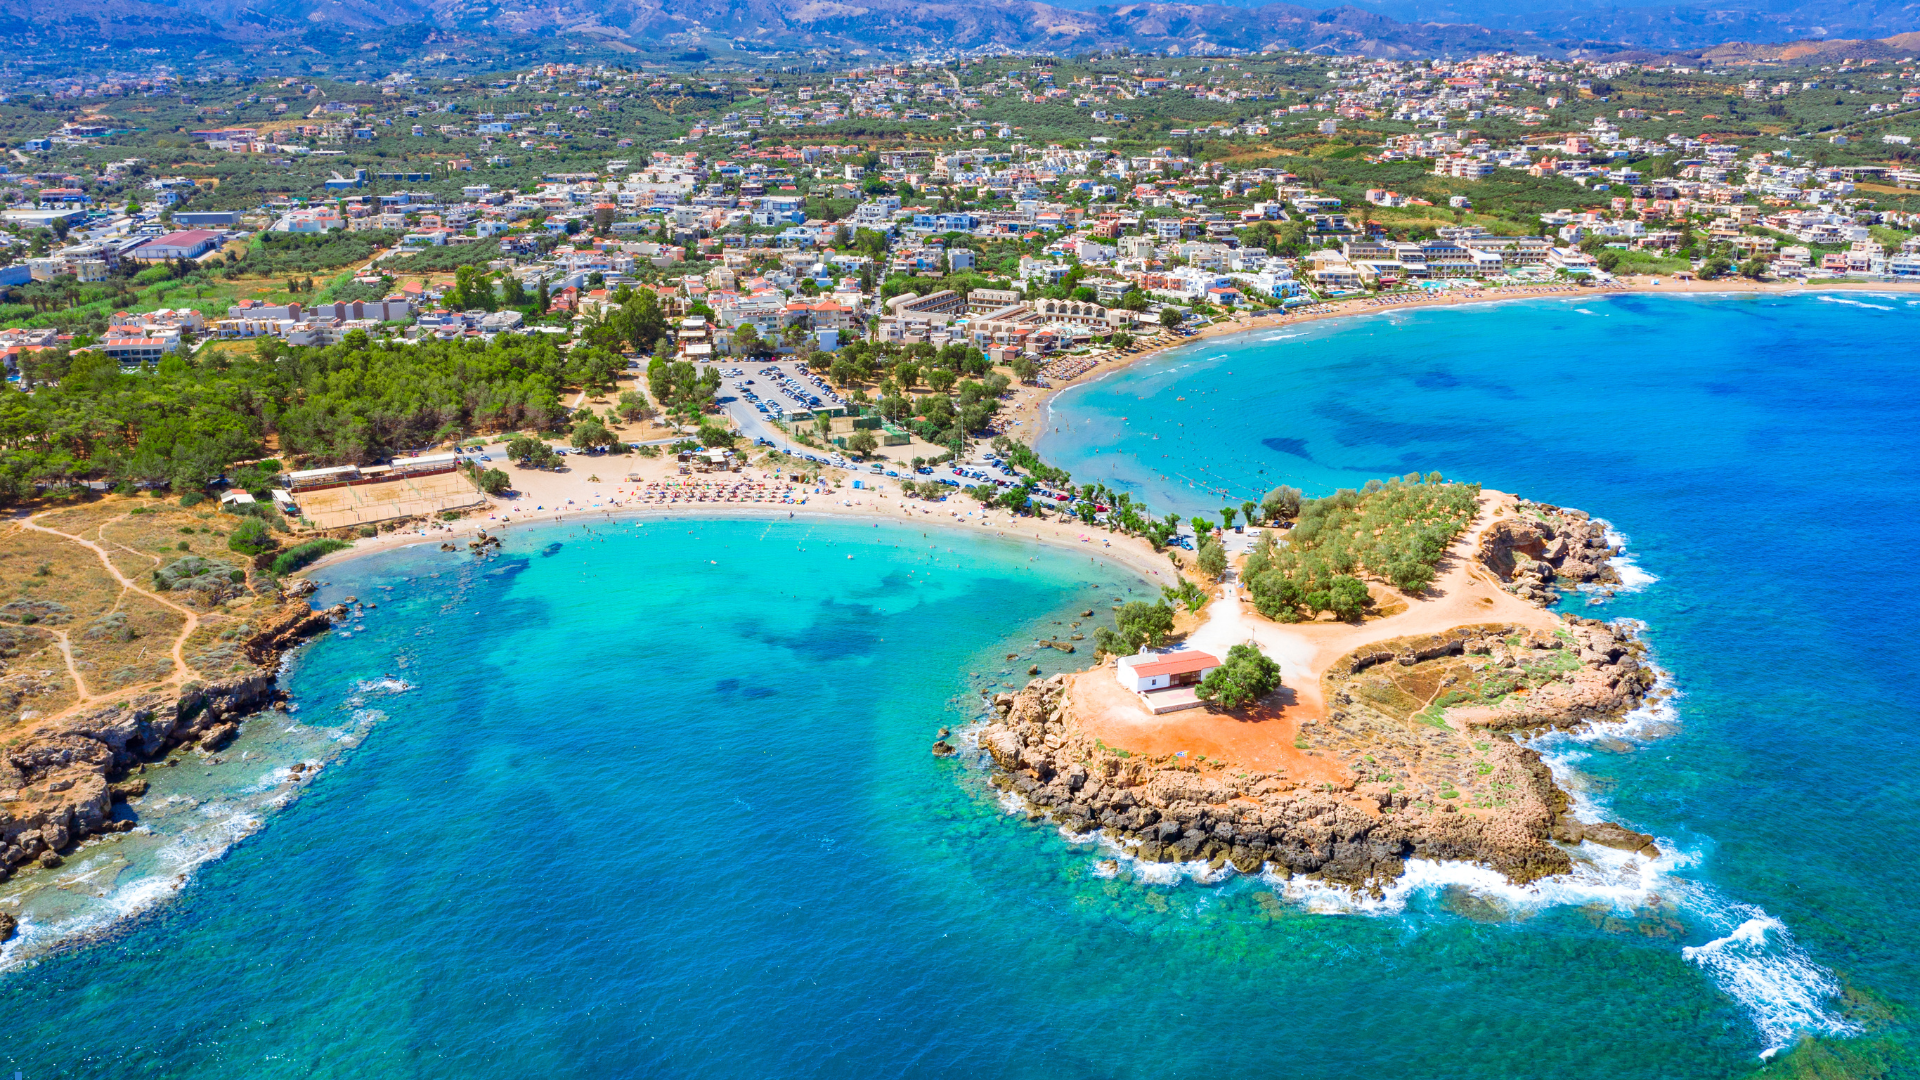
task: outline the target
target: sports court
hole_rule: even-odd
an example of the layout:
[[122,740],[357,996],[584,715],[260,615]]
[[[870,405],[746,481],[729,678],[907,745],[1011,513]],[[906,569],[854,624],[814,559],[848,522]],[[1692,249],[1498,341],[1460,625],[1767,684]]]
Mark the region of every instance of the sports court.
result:
[[395,518],[430,515],[443,511],[484,505],[485,498],[464,475],[458,472],[443,473],[327,488],[294,494],[302,515],[321,529],[335,529],[375,523]]

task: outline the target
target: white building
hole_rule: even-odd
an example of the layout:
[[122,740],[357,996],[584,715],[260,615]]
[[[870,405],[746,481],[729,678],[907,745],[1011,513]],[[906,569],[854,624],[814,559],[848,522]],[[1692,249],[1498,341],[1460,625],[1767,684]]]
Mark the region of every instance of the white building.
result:
[[1196,685],[1211,671],[1221,666],[1220,660],[1209,653],[1190,650],[1163,654],[1142,654],[1121,658],[1117,662],[1116,675],[1121,685],[1132,691],[1143,695],[1155,691]]

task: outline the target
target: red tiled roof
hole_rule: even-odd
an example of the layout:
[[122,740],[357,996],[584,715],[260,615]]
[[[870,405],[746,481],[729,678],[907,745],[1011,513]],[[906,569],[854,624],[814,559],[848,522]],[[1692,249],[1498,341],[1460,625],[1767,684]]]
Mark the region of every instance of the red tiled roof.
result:
[[1197,651],[1184,651],[1176,653],[1167,654],[1149,662],[1132,665],[1131,669],[1136,675],[1144,677],[1189,673],[1220,666],[1220,660],[1210,654]]

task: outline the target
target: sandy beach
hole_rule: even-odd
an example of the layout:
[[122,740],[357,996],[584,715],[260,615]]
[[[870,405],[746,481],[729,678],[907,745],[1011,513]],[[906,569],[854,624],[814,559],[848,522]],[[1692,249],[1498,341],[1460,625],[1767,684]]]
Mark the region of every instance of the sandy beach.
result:
[[1144,540],[1053,516],[1018,518],[1003,509],[986,510],[956,489],[942,502],[903,496],[897,479],[827,468],[816,482],[800,483],[792,466],[748,465],[737,472],[680,474],[673,457],[569,456],[562,470],[527,469],[505,461],[504,444],[489,445],[492,463],[512,476],[513,490],[455,521],[418,524],[356,541],[354,546],[314,563],[313,571],[375,551],[421,543],[462,542],[481,531],[508,536],[516,525],[548,524],[575,519],[621,520],[646,517],[743,517],[773,521],[839,517],[988,534],[1084,551],[1089,557],[1124,566],[1157,585],[1173,584],[1176,571],[1167,555],[1154,552]]

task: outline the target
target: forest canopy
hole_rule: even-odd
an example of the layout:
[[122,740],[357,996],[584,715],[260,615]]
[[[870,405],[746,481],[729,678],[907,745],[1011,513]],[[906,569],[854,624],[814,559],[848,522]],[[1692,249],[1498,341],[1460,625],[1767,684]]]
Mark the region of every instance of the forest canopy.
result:
[[563,387],[609,383],[626,362],[619,354],[587,345],[564,351],[546,335],[502,336],[491,342],[378,343],[355,331],[337,346],[295,349],[267,340],[251,353],[209,352],[203,361],[172,357],[136,372],[123,372],[116,362],[98,353],[47,354],[24,373],[32,392],[0,387],[0,499],[20,499],[40,483],[58,485],[87,479],[114,483],[167,482],[179,490],[200,489],[220,478],[233,463],[266,456],[270,438],[301,467],[374,462],[472,433],[514,430],[564,431],[570,414],[559,399]]

